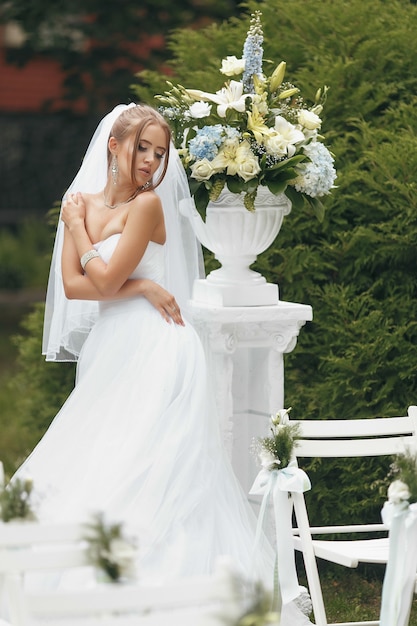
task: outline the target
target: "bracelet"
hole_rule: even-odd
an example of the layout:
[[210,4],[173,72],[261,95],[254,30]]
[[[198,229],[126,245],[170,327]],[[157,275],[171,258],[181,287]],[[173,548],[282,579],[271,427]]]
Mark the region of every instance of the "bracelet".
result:
[[94,249],[88,251],[81,256],[80,263],[84,271],[88,262],[92,259],[96,257],[99,257],[100,255],[98,251]]

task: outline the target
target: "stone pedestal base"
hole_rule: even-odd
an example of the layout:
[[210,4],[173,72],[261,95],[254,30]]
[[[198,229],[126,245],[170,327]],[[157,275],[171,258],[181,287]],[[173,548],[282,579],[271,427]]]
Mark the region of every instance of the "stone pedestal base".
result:
[[264,278],[259,284],[240,284],[229,285],[215,282],[208,279],[194,281],[193,292],[193,301],[199,304],[204,304],[225,307],[264,306],[277,305],[279,302],[279,292],[278,285],[266,282]]

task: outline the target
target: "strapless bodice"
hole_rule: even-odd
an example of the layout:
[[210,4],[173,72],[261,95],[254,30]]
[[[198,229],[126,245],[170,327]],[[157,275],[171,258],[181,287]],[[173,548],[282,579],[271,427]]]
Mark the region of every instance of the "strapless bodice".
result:
[[[142,258],[130,278],[147,278],[160,284],[164,284],[164,266],[165,246],[152,241],[150,241]],[[108,263],[117,245],[121,235],[120,233],[116,233],[101,241],[95,244],[94,247],[100,254],[101,258]]]

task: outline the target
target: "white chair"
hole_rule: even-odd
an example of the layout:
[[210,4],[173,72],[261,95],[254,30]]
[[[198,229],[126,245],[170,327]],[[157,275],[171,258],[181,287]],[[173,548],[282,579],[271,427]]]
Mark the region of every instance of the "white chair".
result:
[[[320,558],[350,568],[356,568],[359,563],[377,563],[386,564],[388,557],[388,536],[381,538],[381,530],[387,535],[387,528],[382,524],[374,524],[310,527],[304,494],[292,493],[297,527],[294,531],[294,545],[296,549],[302,551],[315,619],[317,626],[336,626],[328,623],[324,603],[316,559]],[[301,438],[296,449],[296,454],[300,467],[303,467],[303,458],[324,457],[366,457],[389,456],[404,452],[408,446],[417,449],[417,406],[410,406],[407,416],[402,417],[343,420],[290,420],[301,424]],[[313,535],[365,533],[372,533],[379,538],[359,540],[313,540]],[[339,622],[337,626],[378,626],[379,620],[362,622]],[[312,489],[320,490],[320,485],[313,485]]]
[[29,522],[0,524],[0,575],[4,580],[6,593],[9,599],[9,620],[13,626],[120,626],[164,626],[168,623],[177,623],[183,626],[222,626],[224,616],[231,615],[235,618],[240,612],[240,603],[237,579],[225,559],[219,559],[214,574],[175,581],[161,586],[148,586],[144,583],[126,584],[94,584],[85,588],[66,590],[36,591],[25,589],[25,578],[28,573],[62,572],[88,565],[87,548],[81,539],[85,532],[85,527],[77,524],[42,524]]
[[219,564],[213,575],[202,576],[179,580],[159,586],[148,586],[144,583],[130,584],[100,584],[95,587],[77,590],[39,593],[24,593],[21,599],[24,610],[24,625],[37,626],[90,626],[94,625],[107,626],[165,626],[170,623],[185,626],[223,626],[225,618],[236,618],[239,613],[239,600],[234,578],[229,568]]
[[85,532],[85,528],[80,524],[73,523],[45,524],[34,522],[10,522],[0,524],[0,585],[3,589],[3,595],[7,596],[8,604],[9,619],[14,626],[20,626],[24,623],[23,608],[20,594],[23,587],[25,575],[30,572],[41,571],[58,571],[69,568],[86,566],[86,547],[82,545],[81,538]]

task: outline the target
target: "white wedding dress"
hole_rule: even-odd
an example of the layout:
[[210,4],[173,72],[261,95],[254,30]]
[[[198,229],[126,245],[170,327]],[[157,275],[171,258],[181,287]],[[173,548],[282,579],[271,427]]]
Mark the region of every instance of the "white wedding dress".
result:
[[[122,522],[137,534],[139,547],[138,569],[141,580],[158,584],[169,578],[210,572],[218,555],[228,555],[246,577],[261,576],[266,584],[272,585],[274,553],[265,545],[254,570],[253,550],[255,519],[221,444],[213,396],[209,389],[203,348],[193,327],[187,321],[184,327],[165,321],[157,310],[143,297],[101,303],[99,316],[82,349],[78,364],[76,386],[40,442],[18,471],[17,476],[30,475],[34,482],[40,521],[88,520],[91,513],[102,511],[111,519]],[[151,242],[132,278],[146,277],[163,284],[164,246]],[[293,603],[284,607],[282,626],[303,626],[311,623]],[[116,234],[95,245],[105,262],[109,261],[120,236]]]

